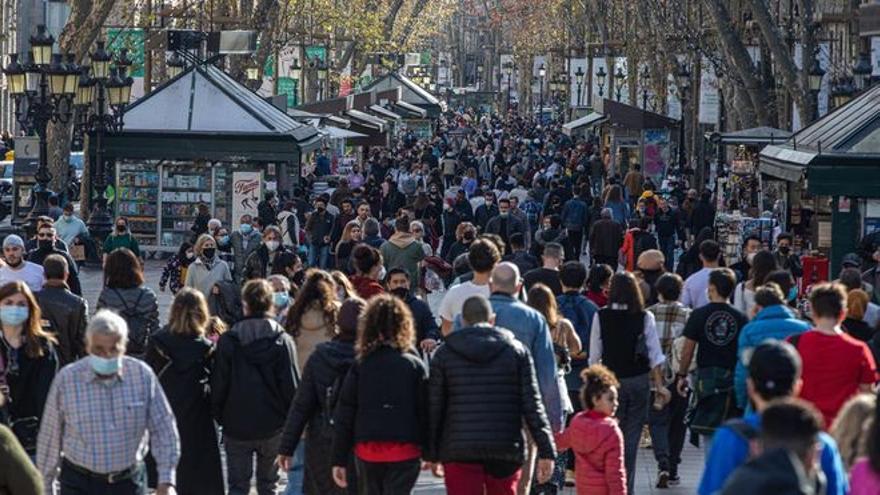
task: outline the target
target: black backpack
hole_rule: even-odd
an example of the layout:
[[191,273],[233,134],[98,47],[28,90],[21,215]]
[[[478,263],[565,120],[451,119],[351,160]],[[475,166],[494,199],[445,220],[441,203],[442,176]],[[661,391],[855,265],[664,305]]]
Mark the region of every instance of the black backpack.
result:
[[351,367],[351,363],[340,368],[340,373],[334,379],[332,383],[326,387],[322,401],[322,409],[324,420],[325,431],[330,432],[334,427],[334,414],[341,389]]
[[151,323],[145,314],[138,310],[140,302],[146,292],[141,290],[132,308],[127,305],[124,298],[116,288],[112,289],[117,296],[124,309],[118,312],[125,320],[128,326],[128,338],[126,354],[132,356],[142,356],[145,352],[147,344],[151,331],[150,327]]

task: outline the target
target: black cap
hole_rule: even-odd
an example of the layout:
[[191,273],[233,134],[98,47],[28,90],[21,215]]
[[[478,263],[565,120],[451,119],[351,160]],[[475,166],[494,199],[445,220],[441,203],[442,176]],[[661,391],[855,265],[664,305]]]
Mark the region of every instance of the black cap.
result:
[[795,382],[800,378],[802,366],[801,359],[796,349],[788,342],[776,340],[767,340],[751,350],[751,354],[748,358],[749,377],[753,382],[757,391],[766,399],[775,398],[789,395],[792,391]]
[[854,253],[849,253],[844,255],[842,259],[841,263],[843,267],[855,267],[857,268],[861,266],[862,260],[858,254]]

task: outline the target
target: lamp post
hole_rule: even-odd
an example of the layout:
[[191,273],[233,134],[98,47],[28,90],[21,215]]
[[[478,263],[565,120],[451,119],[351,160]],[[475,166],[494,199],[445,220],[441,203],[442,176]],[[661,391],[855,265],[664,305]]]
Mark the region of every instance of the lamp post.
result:
[[47,33],[45,25],[38,25],[36,34],[30,37],[31,50],[23,65],[19,63],[17,54],[10,54],[10,61],[4,71],[9,82],[8,90],[15,102],[15,116],[18,123],[24,128],[37,134],[39,141],[39,164],[34,177],[36,183],[33,189],[33,205],[25,222],[32,229],[36,228],[35,219],[48,213],[48,199],[51,194],[48,185],[52,178],[48,168],[47,135],[48,123],[53,122],[68,123],[72,115],[72,104],[74,99],[79,71],[71,59],[65,64],[61,54],[52,54],[54,38]]
[[317,68],[318,88],[318,99],[319,101],[323,100],[324,96],[324,91],[328,84],[328,78],[329,68],[327,64],[322,59],[318,59],[316,64]]
[[647,66],[645,66],[640,76],[640,84],[642,88],[642,98],[643,110],[647,110],[648,95],[648,85],[650,82],[650,74]]
[[296,104],[298,105],[302,103],[300,96],[300,90],[303,86],[302,81],[302,68],[299,64],[299,60],[296,58],[294,58],[290,70],[291,78],[296,81],[296,86],[294,90],[296,98]]
[[[91,189],[92,211],[89,217],[88,227],[93,238],[103,241],[112,229],[112,218],[108,210],[105,194],[107,187],[107,173],[104,155],[104,140],[107,134],[122,131],[124,110],[130,99],[133,79],[127,74],[131,63],[126,49],[122,49],[114,65],[111,69],[111,55],[105,50],[103,41],[98,41],[94,52],[90,53],[91,67],[91,74],[88,66],[82,68],[76,93],[75,103],[82,118],[76,132],[92,136],[95,141],[95,171]],[[182,62],[178,68],[175,61],[175,69],[182,68]]]
[[181,58],[177,52],[174,52],[171,56],[166,63],[168,77],[172,79],[176,77],[181,73],[185,67],[185,61]]
[[582,103],[582,86],[585,73],[583,72],[582,67],[579,66],[575,74],[577,89],[577,106],[580,107]]
[[813,112],[813,120],[818,119],[818,100],[823,78],[825,76],[826,72],[821,66],[818,58],[814,57],[812,66],[808,75],[810,90],[813,96],[813,101],[814,105]]
[[616,72],[614,76],[615,80],[616,92],[616,99],[618,102],[621,100],[621,96],[623,84],[627,76],[622,70],[622,67],[618,67]]
[[873,69],[870,60],[869,54],[865,53],[861,53],[852,68],[852,70],[854,81],[854,89],[857,91],[862,91],[868,87]]
[[681,101],[681,114],[679,130],[679,166],[682,170],[686,165],[685,149],[685,112],[687,97],[687,92],[690,86],[690,81],[691,75],[687,67],[686,63],[681,63],[676,75]]
[[511,98],[512,78],[514,66],[511,62],[505,63],[504,69],[506,73],[508,81],[507,90],[507,101],[506,99],[508,113],[510,111],[511,105]]
[[597,71],[595,75],[597,80],[597,85],[599,90],[598,94],[601,100],[603,96],[603,92],[604,88],[606,82],[607,74],[604,67],[600,67],[598,71]]
[[543,100],[543,95],[544,83],[546,75],[546,68],[543,62],[539,67],[538,71],[539,81],[539,121],[543,121],[543,109],[544,105]]

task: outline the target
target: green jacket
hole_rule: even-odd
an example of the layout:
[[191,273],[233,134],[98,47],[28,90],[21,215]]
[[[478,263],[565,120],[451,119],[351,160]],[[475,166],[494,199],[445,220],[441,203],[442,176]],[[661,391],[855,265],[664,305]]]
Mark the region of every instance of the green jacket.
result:
[[42,477],[10,429],[0,424],[0,495],[42,495],[44,491]]
[[133,252],[137,258],[141,256],[138,243],[135,237],[129,231],[122,235],[113,234],[107,237],[104,243],[104,253],[108,254],[119,248],[127,248]]
[[380,249],[384,262],[385,267],[389,270],[396,268],[401,268],[409,274],[412,290],[418,287],[419,279],[419,262],[423,260],[425,255],[421,242],[417,241],[410,233],[395,232],[390,239],[381,245]]

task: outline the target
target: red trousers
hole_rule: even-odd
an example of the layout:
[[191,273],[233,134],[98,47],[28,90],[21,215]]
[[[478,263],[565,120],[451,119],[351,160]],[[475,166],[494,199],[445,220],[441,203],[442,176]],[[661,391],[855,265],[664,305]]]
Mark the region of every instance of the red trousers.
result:
[[447,463],[443,464],[445,475],[444,479],[448,495],[515,495],[519,479],[522,471],[518,470],[512,475],[506,478],[496,478],[487,473],[482,464],[470,463]]

